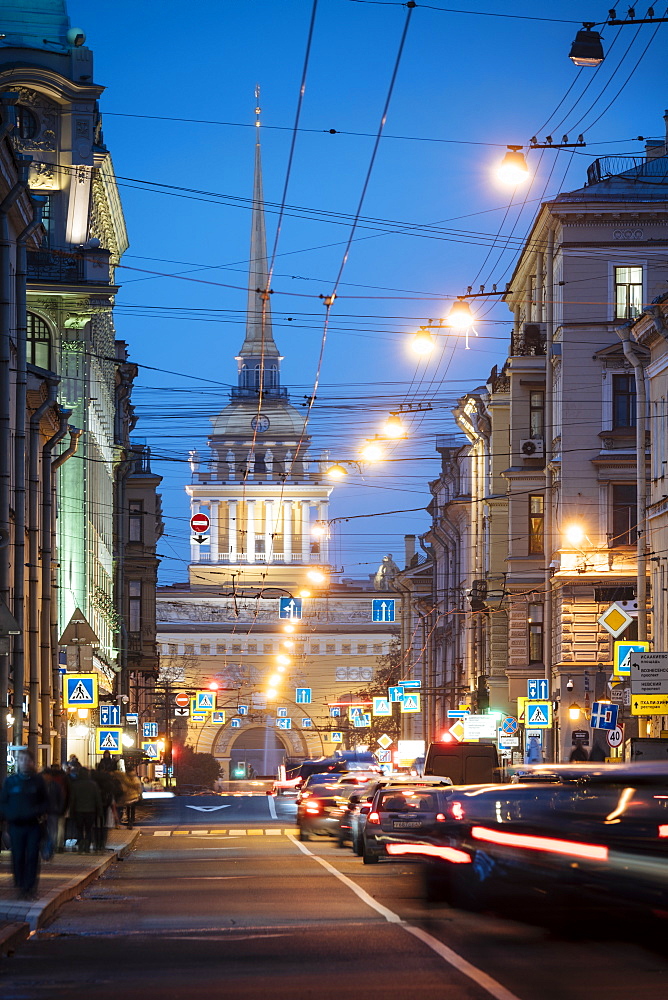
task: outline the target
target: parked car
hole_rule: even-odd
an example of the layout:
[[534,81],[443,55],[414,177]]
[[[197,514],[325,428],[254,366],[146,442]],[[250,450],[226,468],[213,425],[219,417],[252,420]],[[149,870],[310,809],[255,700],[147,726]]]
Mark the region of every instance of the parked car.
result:
[[451,794],[451,786],[445,779],[441,785],[416,787],[408,786],[386,786],[376,792],[367,815],[362,836],[362,855],[364,864],[377,863],[380,857],[390,855],[389,846],[396,843],[403,845],[407,838],[425,838],[433,834],[446,819],[445,815],[447,796]]

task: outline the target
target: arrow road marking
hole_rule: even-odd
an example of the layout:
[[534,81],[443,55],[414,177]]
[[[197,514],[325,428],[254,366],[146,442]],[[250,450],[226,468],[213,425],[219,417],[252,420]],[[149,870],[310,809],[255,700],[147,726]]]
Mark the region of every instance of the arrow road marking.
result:
[[231,804],[227,804],[218,806],[198,806],[194,805],[186,804],[186,808],[189,808],[197,811],[204,812],[209,812],[218,811],[222,809],[230,807]]

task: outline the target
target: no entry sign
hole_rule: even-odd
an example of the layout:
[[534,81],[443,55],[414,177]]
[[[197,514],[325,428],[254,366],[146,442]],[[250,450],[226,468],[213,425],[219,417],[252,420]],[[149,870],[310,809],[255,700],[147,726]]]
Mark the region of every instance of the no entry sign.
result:
[[174,696],[174,701],[177,706],[181,708],[185,708],[189,706],[190,700],[189,695],[184,692],[179,692]]
[[200,512],[192,516],[190,520],[190,526],[193,532],[197,534],[202,534],[208,531],[210,524],[209,517],[205,514]]

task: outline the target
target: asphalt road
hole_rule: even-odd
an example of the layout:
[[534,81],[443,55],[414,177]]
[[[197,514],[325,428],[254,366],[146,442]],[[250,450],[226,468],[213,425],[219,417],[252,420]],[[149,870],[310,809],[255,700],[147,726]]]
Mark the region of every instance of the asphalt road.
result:
[[[13,958],[0,965],[0,994],[4,1000],[214,1000],[256,1000],[342,1000],[360,997],[375,1000],[607,1000],[661,1000],[668,995],[668,961],[657,952],[621,940],[566,941],[527,923],[459,912],[444,904],[428,906],[422,899],[419,869],[405,863],[383,862],[371,868],[327,839],[303,844],[285,831],[294,822],[294,806],[283,800],[273,803],[279,811],[275,822],[265,797],[245,798],[231,825],[231,808],[208,814],[177,807],[187,819],[181,824],[164,819],[145,826],[135,851],[62,909],[48,929],[36,934]],[[617,930],[624,914],[609,914]],[[219,818],[227,812],[228,828]]]

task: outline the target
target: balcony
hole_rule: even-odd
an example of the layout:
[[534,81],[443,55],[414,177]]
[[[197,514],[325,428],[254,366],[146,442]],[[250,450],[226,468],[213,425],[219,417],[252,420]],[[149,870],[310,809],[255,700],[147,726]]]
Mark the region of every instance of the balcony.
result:
[[534,357],[545,356],[546,352],[546,325],[542,323],[529,322],[523,324],[519,332],[513,335],[512,344],[512,352],[513,356],[527,357]]
[[83,283],[101,285],[111,284],[110,265],[110,251],[98,248],[81,248],[28,251],[27,256],[28,281],[67,284]]

